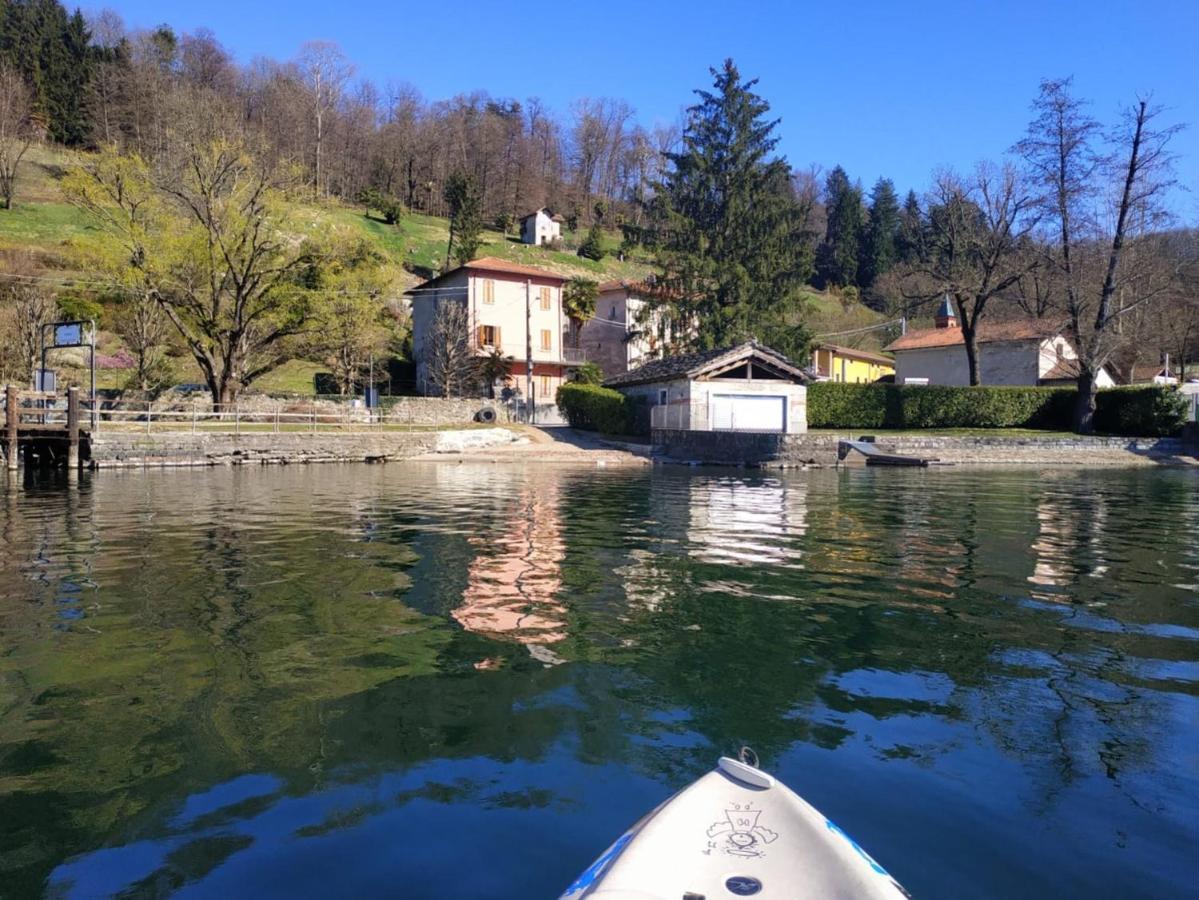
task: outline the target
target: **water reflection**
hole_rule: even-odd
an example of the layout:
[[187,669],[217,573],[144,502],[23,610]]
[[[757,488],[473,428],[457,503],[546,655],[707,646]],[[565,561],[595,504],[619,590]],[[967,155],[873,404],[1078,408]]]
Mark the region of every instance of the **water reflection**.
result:
[[401,893],[408,896],[552,896],[622,828],[732,745],[748,741],[781,776],[850,829],[920,896],[1187,895],[1191,853],[1199,834],[1199,781],[1191,764],[1199,717],[1199,545],[1193,473],[825,472],[780,476],[673,470],[606,472],[430,465],[122,474],[7,487],[0,507],[0,894],[314,896]]

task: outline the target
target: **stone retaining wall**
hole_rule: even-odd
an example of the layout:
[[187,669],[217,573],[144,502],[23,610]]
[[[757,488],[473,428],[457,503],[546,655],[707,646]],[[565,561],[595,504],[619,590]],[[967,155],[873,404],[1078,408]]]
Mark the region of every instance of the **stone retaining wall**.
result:
[[427,453],[455,453],[468,449],[510,444],[521,439],[515,432],[501,428],[444,431],[351,433],[207,434],[172,433],[146,434],[110,432],[94,436],[90,449],[90,461],[93,468],[160,466],[201,466],[246,464],[384,461],[402,459]]
[[[889,436],[884,431],[875,435],[879,448],[900,455],[922,457],[960,464],[1023,465],[1119,466],[1164,463],[1186,465],[1199,463],[1199,449],[1177,438],[1059,437],[1020,437],[988,436],[972,437],[901,435]],[[766,467],[831,466],[837,463],[837,440],[862,437],[857,433],[832,434],[814,433],[793,435],[732,432],[713,432],[654,430],[653,437],[654,452],[667,460]]]

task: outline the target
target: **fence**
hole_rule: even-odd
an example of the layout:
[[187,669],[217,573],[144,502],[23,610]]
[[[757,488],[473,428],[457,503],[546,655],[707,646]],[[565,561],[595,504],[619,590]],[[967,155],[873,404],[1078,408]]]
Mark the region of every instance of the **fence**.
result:
[[692,425],[691,408],[688,404],[675,403],[673,404],[659,404],[650,408],[650,421],[652,429],[667,430],[708,430],[706,422]]
[[[359,406],[324,404],[277,403],[272,406],[257,401],[247,409],[236,403],[229,409],[213,409],[196,401],[183,408],[155,408],[154,401],[132,403],[125,401],[119,405],[83,404],[93,412],[93,431],[121,431],[215,433],[311,433],[332,431],[349,433],[432,428],[447,423],[434,421],[409,406],[397,406],[387,411]],[[494,421],[513,421],[512,413],[500,406],[480,406],[495,411]]]

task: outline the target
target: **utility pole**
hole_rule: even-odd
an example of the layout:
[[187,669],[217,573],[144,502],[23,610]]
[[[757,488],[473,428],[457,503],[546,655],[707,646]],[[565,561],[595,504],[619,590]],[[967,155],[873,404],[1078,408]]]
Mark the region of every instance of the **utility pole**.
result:
[[531,279],[526,278],[526,364],[527,368],[526,377],[526,420],[531,423],[533,419],[533,366],[531,328]]

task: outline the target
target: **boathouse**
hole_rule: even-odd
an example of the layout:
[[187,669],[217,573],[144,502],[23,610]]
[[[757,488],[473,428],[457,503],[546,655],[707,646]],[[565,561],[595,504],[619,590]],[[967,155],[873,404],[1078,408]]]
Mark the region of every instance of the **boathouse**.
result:
[[807,431],[806,388],[809,376],[784,355],[754,340],[736,346],[652,360],[633,370],[610,377],[604,385],[631,397],[643,399],[650,409],[650,423],[653,430],[690,431],[734,431],[768,433],[799,433]]

